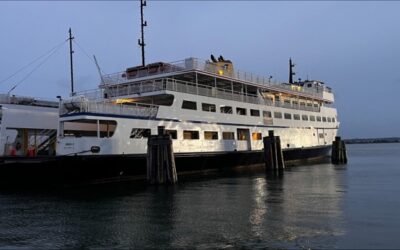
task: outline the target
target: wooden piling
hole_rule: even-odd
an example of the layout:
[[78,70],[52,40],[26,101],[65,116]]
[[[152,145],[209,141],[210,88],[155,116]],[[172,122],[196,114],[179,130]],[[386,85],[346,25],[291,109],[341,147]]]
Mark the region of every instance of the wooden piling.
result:
[[341,137],[337,136],[333,142],[332,146],[331,159],[332,164],[347,164],[347,154],[346,147],[344,141],[341,140]]
[[164,127],[158,127],[158,135],[152,135],[148,138],[147,161],[147,179],[150,184],[173,184],[177,182],[177,175],[174,157],[171,136],[165,133]]
[[264,150],[264,158],[266,170],[269,171],[283,170],[285,168],[284,163],[283,153],[281,147],[280,137],[278,136],[274,136],[274,132],[273,131],[269,131],[269,136],[263,138]]

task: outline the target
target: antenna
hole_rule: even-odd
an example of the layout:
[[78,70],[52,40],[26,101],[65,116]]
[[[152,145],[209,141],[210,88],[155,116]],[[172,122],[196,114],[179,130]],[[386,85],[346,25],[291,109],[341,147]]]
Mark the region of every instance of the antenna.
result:
[[138,43],[140,47],[141,45],[142,55],[142,66],[145,66],[145,52],[144,48],[146,44],[145,45],[144,38],[144,27],[148,26],[147,25],[147,21],[144,21],[143,14],[143,7],[147,6],[146,5],[146,0],[140,0],[141,18],[141,39],[138,39]]
[[71,83],[71,95],[72,97],[75,93],[74,92],[74,85],[73,68],[73,54],[74,52],[72,46],[72,40],[75,38],[72,36],[72,32],[70,27],[69,30],[69,36],[68,41],[69,39],[70,56],[70,67]]
[[101,84],[104,84],[104,80],[101,72],[101,69],[95,56],[96,55],[93,55],[94,61],[96,65],[101,81]]
[[293,77],[295,74],[295,72],[293,72],[293,67],[294,69],[295,64],[293,64],[291,58],[289,58],[289,83],[292,84],[293,82]]

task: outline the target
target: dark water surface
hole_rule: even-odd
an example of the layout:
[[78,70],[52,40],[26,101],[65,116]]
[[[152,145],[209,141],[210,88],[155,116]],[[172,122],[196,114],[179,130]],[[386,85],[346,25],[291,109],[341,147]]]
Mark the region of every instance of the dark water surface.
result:
[[0,248],[52,248],[198,248],[354,248],[400,248],[400,144],[371,144],[367,145],[348,145],[349,164],[345,166],[335,166],[327,164],[287,168],[282,176],[265,176],[263,171],[238,173],[234,175],[210,175],[199,178],[183,179],[174,187],[156,187],[139,184],[107,185],[48,191],[0,190]]

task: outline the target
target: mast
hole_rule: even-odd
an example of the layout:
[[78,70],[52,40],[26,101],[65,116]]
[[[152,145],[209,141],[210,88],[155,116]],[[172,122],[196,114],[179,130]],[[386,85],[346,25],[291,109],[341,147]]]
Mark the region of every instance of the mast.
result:
[[70,68],[71,86],[71,95],[72,97],[75,93],[74,92],[74,85],[73,68],[73,54],[74,52],[72,46],[72,39],[73,41],[74,37],[72,37],[72,32],[70,27],[69,29],[69,36],[68,41],[69,39],[70,56]]
[[141,18],[141,39],[138,39],[138,43],[140,47],[141,45],[142,55],[142,66],[145,66],[145,52],[144,48],[146,44],[145,45],[144,38],[144,27],[147,26],[147,21],[144,21],[143,12],[143,7],[147,6],[146,5],[146,0],[140,0]]
[[295,64],[293,64],[291,58],[289,58],[289,83],[292,84],[293,82],[293,77],[295,74],[295,72],[293,72],[293,67],[294,69]]

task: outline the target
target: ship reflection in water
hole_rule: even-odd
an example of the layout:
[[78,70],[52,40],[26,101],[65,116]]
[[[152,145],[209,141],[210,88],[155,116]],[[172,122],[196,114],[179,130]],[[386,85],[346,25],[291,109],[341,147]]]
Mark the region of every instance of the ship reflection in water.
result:
[[0,248],[16,247],[79,248],[103,247],[132,248],[253,248],[257,247],[310,248],[335,247],[334,237],[343,234],[342,202],[345,171],[328,164],[315,166],[299,167],[286,170],[283,176],[273,176],[265,177],[264,171],[228,175],[209,175],[190,180],[181,178],[177,187],[149,186],[138,184],[103,186],[48,193],[38,192],[30,193],[13,191],[0,193]]

